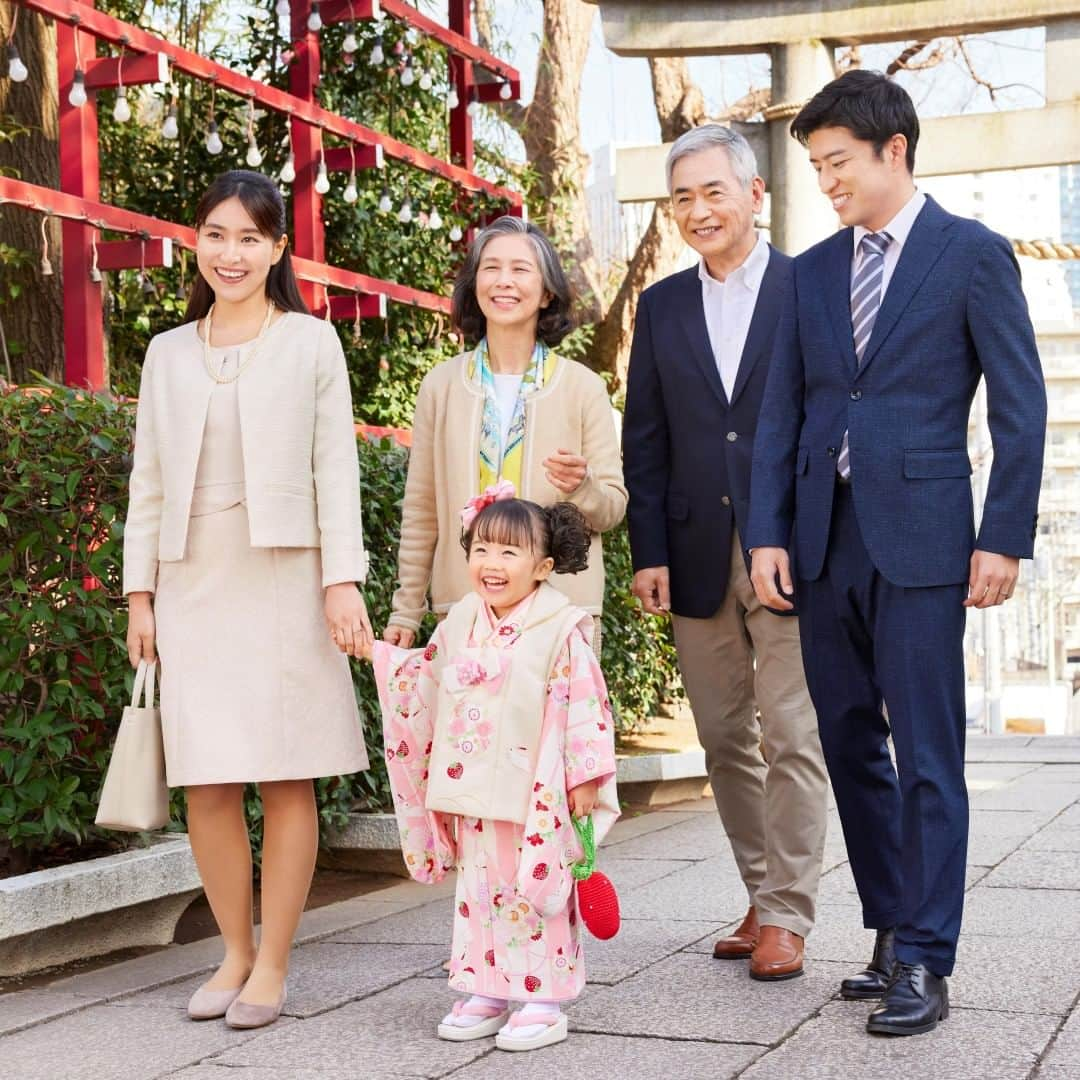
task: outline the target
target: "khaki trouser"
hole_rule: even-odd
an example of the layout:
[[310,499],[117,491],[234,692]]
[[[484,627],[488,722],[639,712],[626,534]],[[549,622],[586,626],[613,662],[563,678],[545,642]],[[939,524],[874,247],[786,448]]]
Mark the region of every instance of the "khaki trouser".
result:
[[734,531],[728,591],[718,613],[706,619],[673,616],[673,627],[681,674],[693,712],[716,804],[743,881],[762,924],[778,926],[805,937],[812,928],[825,834],[827,778],[814,711],[805,682],[797,618],[774,615],[758,602],[743,561],[738,531]]

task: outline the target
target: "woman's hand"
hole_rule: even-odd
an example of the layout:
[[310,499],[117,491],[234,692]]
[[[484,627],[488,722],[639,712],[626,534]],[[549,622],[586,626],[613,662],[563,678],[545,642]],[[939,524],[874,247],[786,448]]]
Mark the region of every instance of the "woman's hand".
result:
[[552,485],[565,494],[574,494],[585,480],[588,473],[588,464],[585,457],[560,449],[550,455],[542,462],[548,480]]
[[417,636],[415,631],[409,628],[396,625],[389,625],[384,629],[383,640],[387,643],[405,649],[411,648]]
[[364,643],[373,641],[374,637],[363,596],[353,581],[329,585],[325,592],[325,615],[332,639],[341,652],[358,658],[364,656]]
[[568,802],[571,813],[576,817],[581,818],[589,816],[599,803],[600,780],[592,780],[579,785],[568,792]]
[[132,667],[137,667],[141,659],[145,659],[149,664],[156,661],[155,641],[156,637],[156,626],[152,603],[152,594],[148,592],[137,592],[129,594],[129,618],[126,641],[129,658]]

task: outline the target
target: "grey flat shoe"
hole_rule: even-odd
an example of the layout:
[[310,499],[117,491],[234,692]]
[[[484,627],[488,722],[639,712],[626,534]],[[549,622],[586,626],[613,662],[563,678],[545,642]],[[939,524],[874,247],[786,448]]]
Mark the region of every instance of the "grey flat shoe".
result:
[[218,990],[208,989],[204,986],[195,991],[188,1003],[187,1010],[190,1019],[198,1021],[217,1019],[225,1016],[229,1008],[239,995],[243,987],[238,987],[234,989]]
[[263,1027],[273,1023],[279,1018],[287,997],[287,991],[284,985],[277,1005],[269,1005],[246,1003],[237,999],[228,1007],[225,1017],[227,1025],[235,1029],[251,1029]]

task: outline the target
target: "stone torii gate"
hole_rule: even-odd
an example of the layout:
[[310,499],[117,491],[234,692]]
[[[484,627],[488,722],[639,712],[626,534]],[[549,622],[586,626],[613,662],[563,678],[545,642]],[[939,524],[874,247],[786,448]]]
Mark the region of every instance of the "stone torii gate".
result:
[[[789,122],[802,104],[834,76],[833,54],[836,46],[987,32],[1029,26],[1046,26],[1046,105],[1040,108],[928,119],[922,124],[916,172],[925,176],[1067,164],[1080,161],[1080,14],[1076,0],[683,0],[677,4],[643,0],[589,0],[599,5],[606,45],[617,54],[627,56],[688,56],[767,53],[772,57],[772,105],[765,112],[766,122],[734,125],[750,139],[771,193],[771,234],[778,248],[795,255],[834,230],[835,218],[819,191],[803,150],[788,134]],[[663,164],[666,146],[619,149],[616,160],[616,194],[620,202],[654,201],[666,196]]]

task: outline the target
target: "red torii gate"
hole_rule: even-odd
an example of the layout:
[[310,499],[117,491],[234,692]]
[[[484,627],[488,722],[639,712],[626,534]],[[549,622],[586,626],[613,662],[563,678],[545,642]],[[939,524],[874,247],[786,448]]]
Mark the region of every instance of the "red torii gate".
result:
[[[81,55],[85,91],[166,80],[167,65],[289,116],[297,177],[293,184],[294,264],[307,305],[333,319],[384,316],[388,299],[445,313],[450,307],[445,297],[326,265],[322,197],[314,187],[320,159],[333,171],[380,166],[384,154],[470,190],[505,200],[510,214],[523,214],[522,195],[475,176],[470,101],[496,101],[509,85],[511,99],[521,94],[518,71],[471,43],[469,0],[449,0],[449,29],[435,23],[401,0],[325,0],[318,8],[323,23],[372,19],[385,14],[404,21],[447,47],[458,102],[450,117],[451,164],[316,105],[315,94],[321,67],[318,34],[307,30],[312,0],[292,0],[290,17],[295,58],[290,69],[290,94],[266,85],[101,12],[83,0],[17,0],[57,20],[60,136],[60,192],[0,176],[0,200],[62,217],[66,384],[98,389],[106,386],[102,290],[91,271],[170,265],[172,241],[194,248],[192,229],[101,203],[97,113],[92,101],[75,107],[67,100]],[[118,44],[133,52],[118,58],[95,58],[94,37]],[[100,228],[135,234],[139,240],[96,242]],[[353,147],[322,151],[323,130],[348,140]],[[478,64],[501,81],[477,83],[473,72]],[[331,286],[347,294],[330,296]]]

